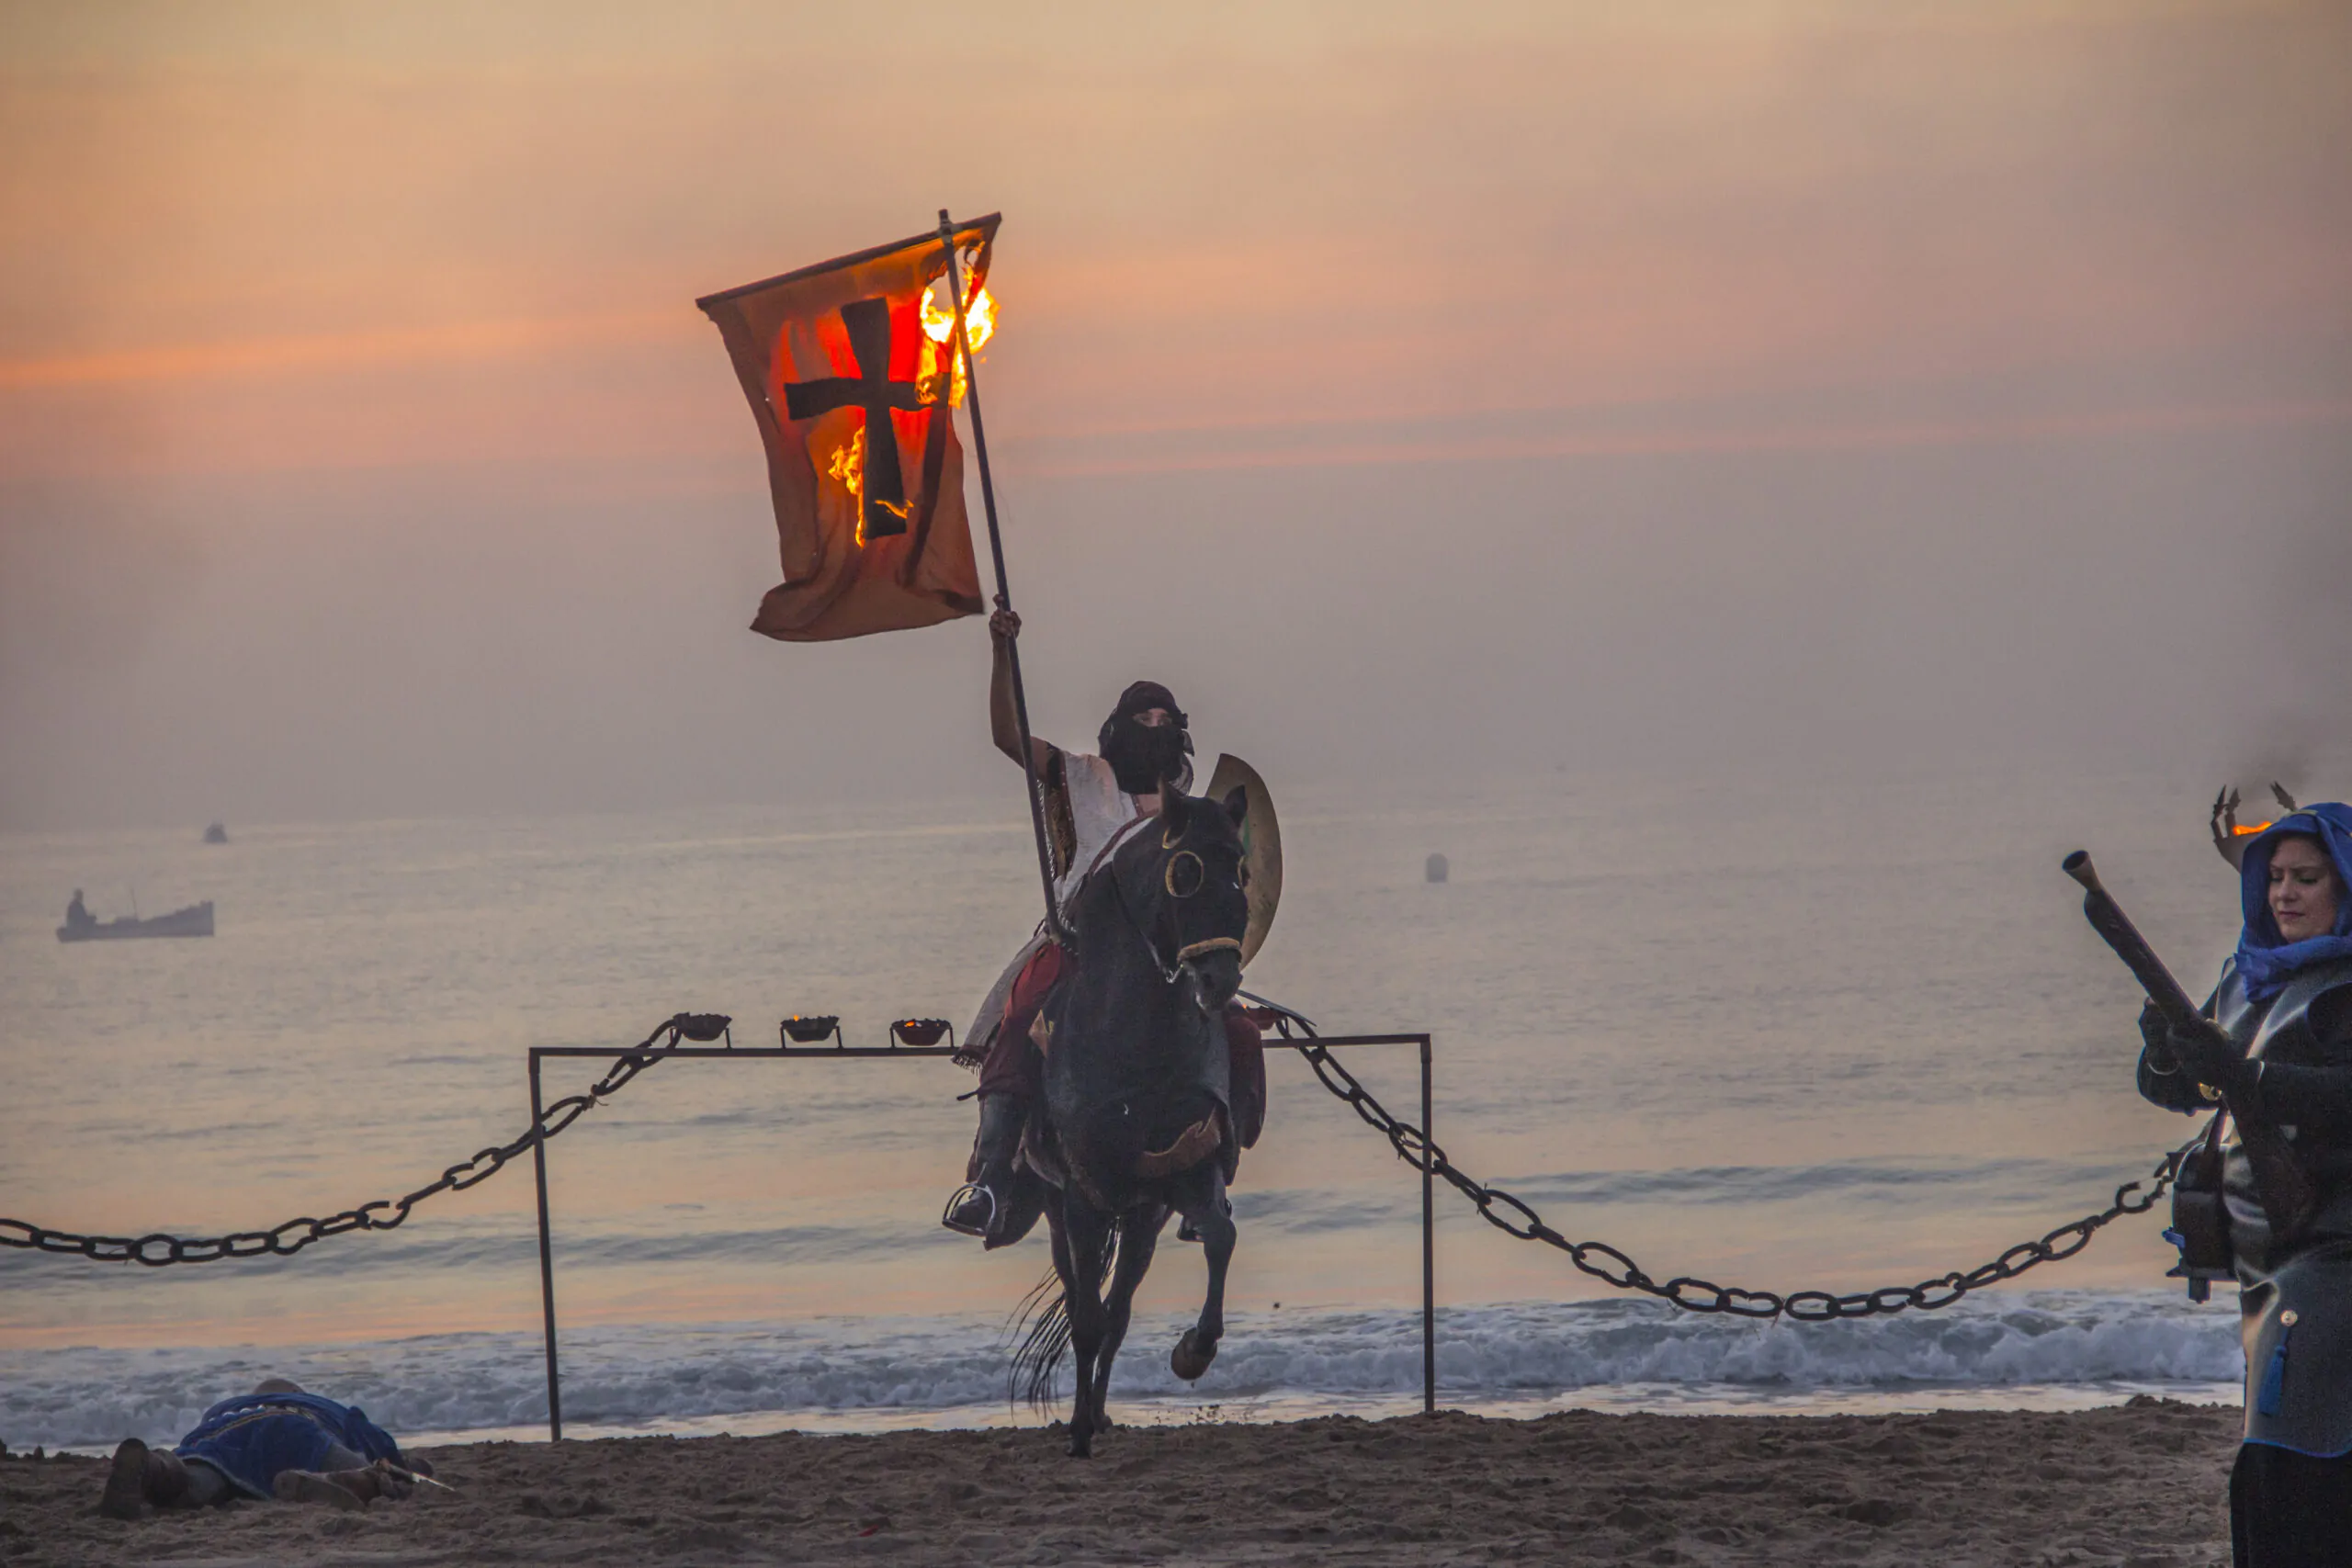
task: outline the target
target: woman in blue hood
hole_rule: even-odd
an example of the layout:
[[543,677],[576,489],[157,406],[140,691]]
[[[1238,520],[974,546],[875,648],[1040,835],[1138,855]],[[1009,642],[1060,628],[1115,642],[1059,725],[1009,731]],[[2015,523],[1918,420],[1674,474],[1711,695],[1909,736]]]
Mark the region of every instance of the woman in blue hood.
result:
[[2202,1112],[2224,1096],[2235,1114],[2279,1127],[2317,1194],[2316,1203],[2284,1230],[2276,1227],[2234,1125],[2222,1142],[2222,1190],[2232,1266],[2238,1281],[2247,1371],[2246,1427],[2230,1484],[2234,1561],[2242,1568],[2320,1568],[2352,1563],[2352,809],[2339,803],[2301,808],[2274,823],[2248,844],[2242,864],[2243,936],[2205,1012],[2211,1023],[2194,1033],[2171,1032],[2153,1007],[2143,1012],[2139,1086],[2145,1098],[2174,1111]]

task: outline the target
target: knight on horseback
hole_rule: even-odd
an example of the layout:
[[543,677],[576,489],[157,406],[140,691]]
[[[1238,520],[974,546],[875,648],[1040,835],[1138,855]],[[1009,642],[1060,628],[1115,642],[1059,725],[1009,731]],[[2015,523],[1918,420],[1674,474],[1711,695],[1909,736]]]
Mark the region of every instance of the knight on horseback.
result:
[[[1044,795],[1056,900],[1067,919],[1088,876],[1160,810],[1163,785],[1182,794],[1192,783],[1193,748],[1186,716],[1165,685],[1140,680],[1128,686],[1099,731],[1097,755],[1069,751],[1032,737],[1033,761]],[[1039,1055],[1032,1027],[1075,961],[1045,921],[993,986],[966,1039],[966,1052],[979,1058],[979,1123],[964,1185],[952,1196],[941,1222],[949,1229],[981,1238],[990,1249],[1022,1239],[1037,1217],[1034,1211],[1015,1216],[1011,1202],[1014,1166],[1032,1106],[1039,1096]],[[1238,1128],[1244,1145],[1254,1143],[1265,1111],[1265,1083],[1261,1032],[1237,1002],[1224,1015]],[[1010,655],[1022,624],[1013,611],[1000,609],[989,619],[993,655],[989,713],[994,744],[1016,762],[1023,761]]]

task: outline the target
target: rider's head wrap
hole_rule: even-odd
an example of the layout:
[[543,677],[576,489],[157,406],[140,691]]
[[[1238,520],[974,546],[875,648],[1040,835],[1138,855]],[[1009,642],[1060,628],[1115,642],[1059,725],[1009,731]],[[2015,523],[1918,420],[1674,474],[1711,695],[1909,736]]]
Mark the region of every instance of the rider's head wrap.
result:
[[[2242,867],[2242,904],[2245,924],[2234,964],[2250,999],[2259,1002],[2277,996],[2298,971],[2317,963],[2352,957],[2352,807],[2340,803],[2324,803],[2301,809],[2276,821],[2249,842]],[[2284,942],[2269,906],[2269,868],[2278,840],[2293,834],[2318,840],[2334,863],[2337,879],[2335,920],[2331,933],[2291,943]]]
[[[1157,682],[1140,680],[1127,687],[1098,735],[1099,754],[1111,764],[1119,787],[1130,795],[1158,792],[1163,780],[1172,780],[1180,790],[1190,784],[1193,744],[1187,727],[1189,720],[1168,688]],[[1136,722],[1140,716],[1155,708],[1166,710],[1170,722],[1157,728]]]

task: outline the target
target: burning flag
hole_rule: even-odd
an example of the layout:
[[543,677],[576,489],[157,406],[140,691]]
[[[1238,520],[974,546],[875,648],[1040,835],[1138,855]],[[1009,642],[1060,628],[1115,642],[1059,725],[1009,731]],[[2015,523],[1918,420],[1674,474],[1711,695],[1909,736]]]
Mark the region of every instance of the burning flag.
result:
[[[963,493],[962,456],[951,412],[965,400],[966,378],[954,344],[955,307],[945,279],[947,251],[935,233],[823,263],[696,300],[720,331],[764,442],[785,581],[766,593],[752,629],[783,640],[828,640],[929,625],[980,611],[983,606]],[[970,346],[976,355],[993,328],[994,306],[984,287],[998,216],[991,215],[956,228]]]

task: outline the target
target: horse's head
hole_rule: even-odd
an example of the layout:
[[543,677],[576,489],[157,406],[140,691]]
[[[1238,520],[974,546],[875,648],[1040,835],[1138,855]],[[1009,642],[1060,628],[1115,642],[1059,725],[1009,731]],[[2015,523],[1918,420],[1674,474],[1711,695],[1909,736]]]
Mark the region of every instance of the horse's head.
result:
[[1137,922],[1164,976],[1189,984],[1194,1002],[1204,1013],[1220,1014],[1241,985],[1241,942],[1250,919],[1244,884],[1247,874],[1240,828],[1247,812],[1247,791],[1237,787],[1221,801],[1187,796],[1170,788],[1164,790],[1159,831],[1138,833],[1134,860],[1122,867],[1123,882],[1134,890]]

